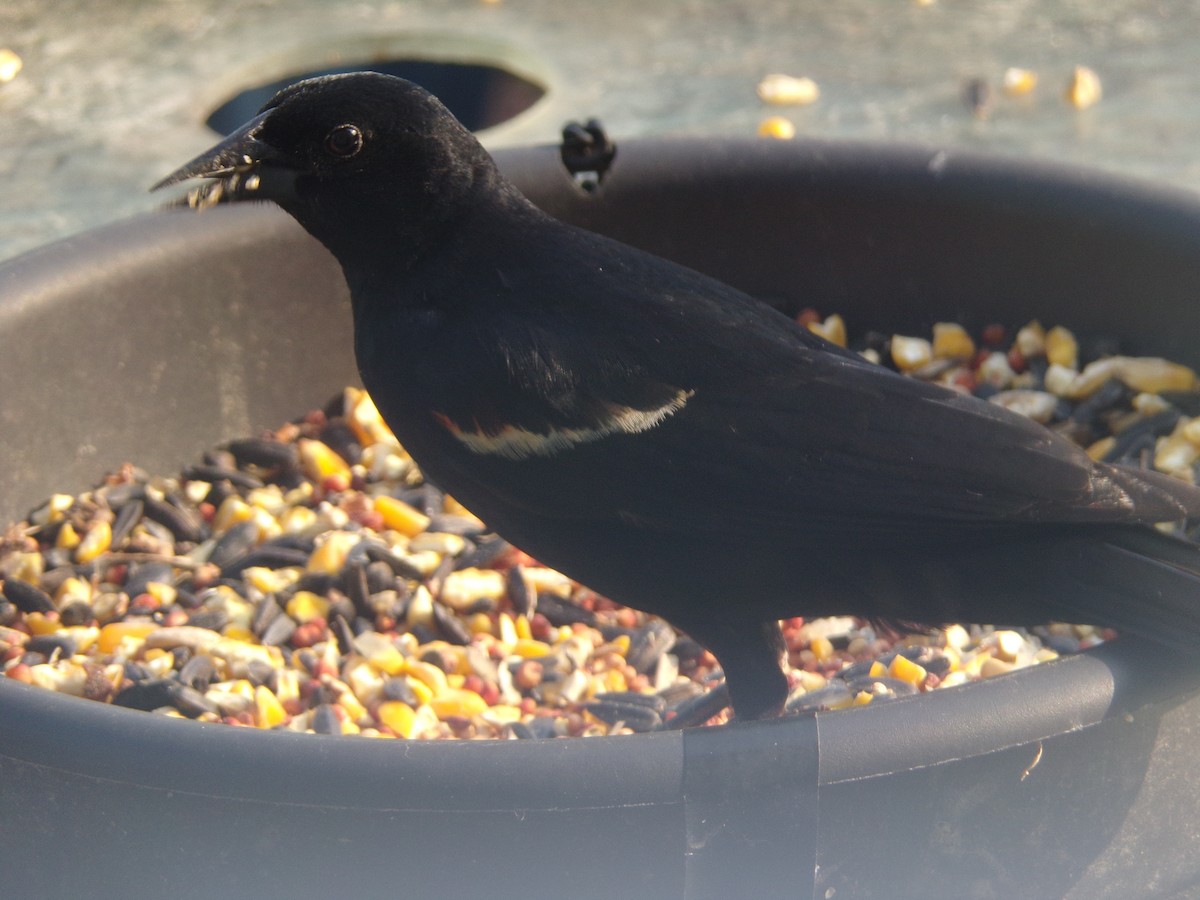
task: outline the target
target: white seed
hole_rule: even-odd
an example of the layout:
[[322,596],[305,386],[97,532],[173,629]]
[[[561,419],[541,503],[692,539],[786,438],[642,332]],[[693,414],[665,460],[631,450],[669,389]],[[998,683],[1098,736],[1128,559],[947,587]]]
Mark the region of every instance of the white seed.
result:
[[1051,393],[1033,390],[1006,390],[998,393],[989,398],[991,402],[1043,424],[1048,423],[1053,416],[1058,404],[1058,398]]
[[1029,94],[1036,88],[1038,77],[1036,72],[1032,70],[1018,67],[1010,67],[1004,72],[1002,80],[1002,89],[1006,95],[1015,97]]
[[1035,320],[1030,322],[1019,330],[1014,341],[1016,348],[1024,357],[1029,358],[1044,354],[1046,333],[1039,321]]
[[1047,391],[1064,398],[1070,394],[1078,373],[1074,370],[1060,365],[1051,364],[1046,371],[1044,378],[1044,385]]
[[19,73],[23,67],[23,61],[19,55],[14,51],[8,48],[0,48],[0,83],[6,83],[12,81]]
[[910,371],[928,363],[932,358],[932,344],[924,338],[899,335],[893,335],[891,342],[891,352],[892,360],[901,371]]
[[758,96],[763,102],[775,105],[808,105],[819,99],[820,91],[815,81],[807,77],[796,77],[784,74],[776,73],[768,75],[761,80],[757,87]]
[[1004,389],[1010,386],[1015,378],[1015,374],[1008,362],[1005,354],[1000,352],[991,352],[981,363],[977,371],[978,378],[983,382],[998,388]]

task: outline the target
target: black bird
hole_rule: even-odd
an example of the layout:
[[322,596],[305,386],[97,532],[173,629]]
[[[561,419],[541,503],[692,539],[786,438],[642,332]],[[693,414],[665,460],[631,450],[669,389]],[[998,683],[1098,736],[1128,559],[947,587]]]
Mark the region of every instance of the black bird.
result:
[[892,373],[818,337],[761,302],[704,275],[547,216],[506,181],[477,140],[429,93],[399,78],[360,73],[307,80],[283,89],[244,127],[161,182],[160,186],[199,176],[216,179],[225,200],[268,199],[278,203],[336,256],[350,286],[360,375],[389,425],[429,476],[513,543],[605,595],[665,617],[711,650],[723,667],[735,711],[742,719],[778,714],[787,700],[779,617],[847,613],[901,623],[989,622],[1021,626],[1056,619],[1114,626],[1178,646],[1193,646],[1200,631],[1200,552],[1148,526],[1200,514],[1200,489],[1152,472],[1103,464],[1038,424],[986,402]]

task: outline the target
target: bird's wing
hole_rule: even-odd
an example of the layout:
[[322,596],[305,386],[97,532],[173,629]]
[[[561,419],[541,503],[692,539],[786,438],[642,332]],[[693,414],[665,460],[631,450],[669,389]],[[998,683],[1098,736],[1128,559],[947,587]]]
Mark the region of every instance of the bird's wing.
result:
[[1034,422],[982,401],[820,352],[805,369],[764,380],[754,396],[740,390],[734,381],[697,390],[687,415],[665,425],[659,438],[664,449],[693,469],[700,465],[699,449],[724,438],[738,471],[726,474],[708,464],[715,483],[737,481],[758,508],[747,514],[767,527],[821,530],[897,542],[912,530],[1036,522],[1131,520],[1136,503],[1127,490],[1081,451]]
[[[508,296],[489,313],[473,312],[471,328],[448,328],[432,358],[459,360],[453,378],[440,363],[428,381],[438,422],[466,448],[478,474],[510,503],[551,518],[618,518],[664,532],[729,531],[748,539],[765,529],[779,529],[806,540],[901,542],[909,535],[1023,523],[1164,521],[1200,511],[1200,494],[1182,483],[1165,487],[1165,477],[1096,464],[1079,448],[1018,413],[927,383],[900,376],[822,340],[766,306],[706,276],[588,235],[563,253],[596,254],[586,265],[551,272],[541,284],[535,265],[515,267],[525,282],[505,281]],[[553,297],[553,291],[570,291],[557,303],[521,304],[522,293]]]

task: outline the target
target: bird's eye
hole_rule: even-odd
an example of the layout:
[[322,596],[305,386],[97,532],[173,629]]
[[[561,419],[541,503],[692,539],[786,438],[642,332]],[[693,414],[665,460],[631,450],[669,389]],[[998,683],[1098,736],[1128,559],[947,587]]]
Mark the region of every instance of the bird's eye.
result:
[[350,124],[343,124],[335,127],[326,136],[324,142],[324,148],[330,155],[344,159],[352,157],[361,151],[364,143],[364,137],[362,132],[357,126]]

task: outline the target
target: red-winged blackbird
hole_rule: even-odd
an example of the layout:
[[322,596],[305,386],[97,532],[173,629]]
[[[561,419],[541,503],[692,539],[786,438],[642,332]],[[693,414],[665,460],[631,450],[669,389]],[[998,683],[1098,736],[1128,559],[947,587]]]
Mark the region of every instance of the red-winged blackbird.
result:
[[1001,407],[893,373],[819,338],[762,302],[689,269],[552,219],[534,207],[500,174],[489,155],[433,96],[402,79],[364,73],[307,80],[279,92],[251,122],[160,184],[201,176],[220,179],[225,199],[269,199],[279,204],[337,256],[351,291],[359,372],[382,414],[427,474],[513,543],[605,595],[665,617],[711,650],[722,665],[736,713],[744,719],[779,713],[786,699],[779,617],[847,613],[894,622],[1034,624],[1053,619],[1109,625],[1174,645],[1193,646],[1200,629],[1200,552],[1147,526],[1200,514],[1200,490],[1162,475],[1099,463],[1049,430]]

